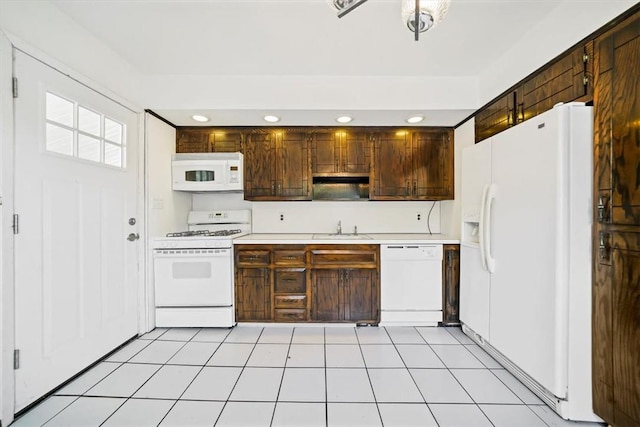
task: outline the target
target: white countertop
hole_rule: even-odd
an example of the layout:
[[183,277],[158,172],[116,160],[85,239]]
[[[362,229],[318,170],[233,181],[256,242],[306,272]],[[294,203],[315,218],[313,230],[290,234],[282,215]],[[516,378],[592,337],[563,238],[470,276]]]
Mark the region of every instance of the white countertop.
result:
[[[375,233],[362,233],[371,239],[358,238],[340,237],[341,238],[329,237],[329,233],[305,234],[289,233],[264,234],[250,234],[233,240],[233,244],[401,244],[405,243],[448,244],[460,244],[459,240],[445,234],[411,233],[387,233],[383,234]],[[328,236],[325,238],[313,238],[319,234],[323,236]]]

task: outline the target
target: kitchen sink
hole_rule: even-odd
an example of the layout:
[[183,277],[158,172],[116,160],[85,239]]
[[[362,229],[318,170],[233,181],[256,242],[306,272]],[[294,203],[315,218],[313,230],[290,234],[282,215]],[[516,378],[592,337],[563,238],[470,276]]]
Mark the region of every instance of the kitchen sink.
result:
[[372,238],[365,234],[314,234],[312,239],[321,240],[367,240]]

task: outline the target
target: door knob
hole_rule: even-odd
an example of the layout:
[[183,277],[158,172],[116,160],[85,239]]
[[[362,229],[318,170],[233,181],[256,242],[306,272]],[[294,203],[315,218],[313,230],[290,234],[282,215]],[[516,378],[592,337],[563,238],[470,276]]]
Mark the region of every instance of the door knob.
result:
[[139,239],[139,237],[140,237],[138,233],[130,233],[127,238],[128,241],[132,242]]

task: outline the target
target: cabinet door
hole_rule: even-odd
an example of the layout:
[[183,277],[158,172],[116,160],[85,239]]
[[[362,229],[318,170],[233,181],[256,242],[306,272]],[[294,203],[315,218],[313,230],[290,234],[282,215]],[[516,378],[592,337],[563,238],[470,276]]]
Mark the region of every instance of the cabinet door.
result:
[[370,170],[370,134],[367,132],[340,131],[341,141],[341,153],[340,172],[363,174],[368,174]]
[[312,293],[312,320],[317,321],[337,321],[343,319],[340,302],[341,298],[340,294],[342,290],[340,276],[341,270],[335,269],[315,269],[311,271]]
[[513,92],[509,92],[496,100],[475,114],[475,141],[476,143],[496,134],[506,129],[515,123],[515,96]]
[[326,132],[318,132],[314,133],[313,138],[312,167],[312,173],[317,174],[332,174],[339,171],[340,153],[340,144],[338,131],[331,130]]
[[412,198],[419,200],[444,200],[453,199],[454,194],[453,179],[454,172],[453,155],[452,130],[426,130],[413,133],[412,160],[413,181],[412,186]]
[[291,200],[311,200],[311,187],[309,182],[310,174],[310,167],[308,147],[308,140],[306,132],[286,131],[278,132],[276,136],[279,140],[276,170],[277,184],[277,189],[276,193],[280,199]]
[[399,200],[406,199],[410,197],[412,187],[411,170],[411,137],[409,132],[380,132],[376,134],[374,145],[374,159],[373,163],[374,171],[374,188],[370,198],[373,200]]
[[262,321],[271,319],[270,269],[266,268],[238,268],[237,271],[235,287],[236,316],[238,321]]
[[276,145],[272,133],[264,132],[254,132],[249,135],[249,142],[245,149],[245,200],[266,200],[273,199],[276,195]]
[[460,277],[460,245],[443,245],[444,258],[443,263],[443,279],[444,301],[443,324],[460,324],[459,313],[459,299]]
[[243,152],[243,130],[219,128],[220,129],[211,129],[208,135],[208,140],[210,151],[215,152]]
[[179,129],[176,134],[176,153],[189,153],[208,152],[208,132],[200,128],[190,128],[188,127]]
[[367,322],[378,323],[379,303],[377,272],[372,269],[346,269],[341,271],[342,273],[344,301],[340,301],[340,305],[343,307],[344,316],[343,320],[358,322]]

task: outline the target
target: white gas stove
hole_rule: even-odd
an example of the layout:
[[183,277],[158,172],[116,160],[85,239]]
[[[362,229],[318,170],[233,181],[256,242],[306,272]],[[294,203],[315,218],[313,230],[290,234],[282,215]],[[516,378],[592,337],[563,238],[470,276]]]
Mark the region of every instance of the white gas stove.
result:
[[167,237],[155,239],[154,246],[154,271],[156,318],[156,327],[230,327],[235,325],[233,286],[233,247],[232,242],[234,238],[250,234],[251,230],[251,210],[231,210],[229,211],[193,211],[188,214],[188,230],[168,234]]

